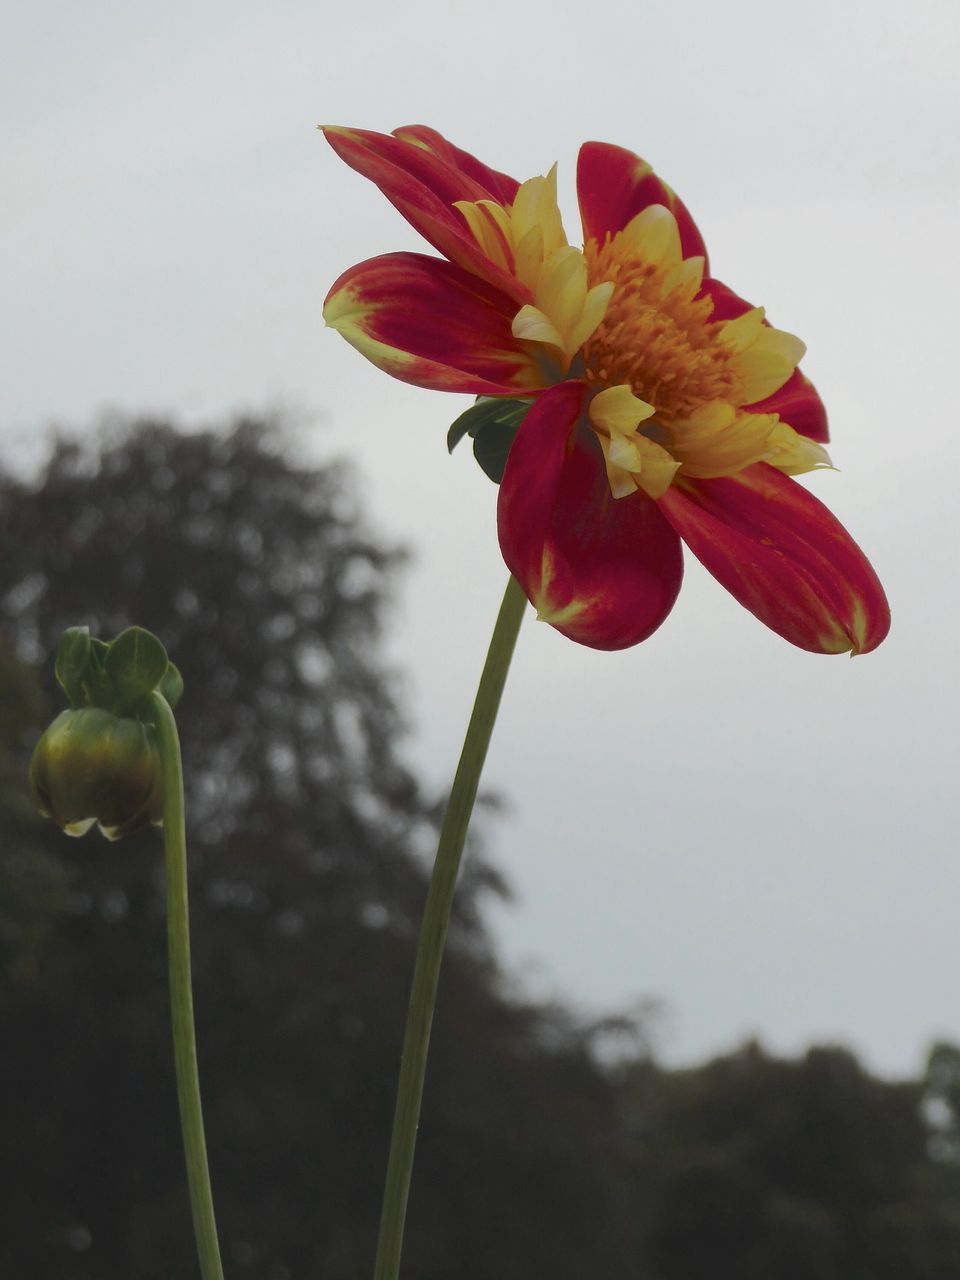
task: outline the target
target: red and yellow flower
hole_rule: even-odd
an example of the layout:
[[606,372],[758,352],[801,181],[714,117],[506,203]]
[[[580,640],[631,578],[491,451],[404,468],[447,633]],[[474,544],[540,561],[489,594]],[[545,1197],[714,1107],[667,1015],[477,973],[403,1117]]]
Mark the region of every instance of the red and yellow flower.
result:
[[624,648],[648,637],[672,609],[682,578],[681,540],[737,599],[776,632],[807,651],[862,653],[877,647],[888,631],[889,611],[881,585],[859,548],[827,509],[791,477],[828,465],[826,416],[818,393],[798,368],[805,346],[709,274],[704,242],[686,207],[644,161],[617,146],[587,142],[580,151],[577,179],[585,245],[569,245],[557,206],[555,170],[521,183],[479,162],[427,127],[413,126],[388,135],[342,128],[323,130],[341,159],[373,182],[444,258],[401,252],[366,260],[341,275],[325,300],[324,319],[370,360],[395,377],[419,386],[530,402],[507,457],[499,495],[498,528],[503,557],[542,618],[573,639],[600,649]]

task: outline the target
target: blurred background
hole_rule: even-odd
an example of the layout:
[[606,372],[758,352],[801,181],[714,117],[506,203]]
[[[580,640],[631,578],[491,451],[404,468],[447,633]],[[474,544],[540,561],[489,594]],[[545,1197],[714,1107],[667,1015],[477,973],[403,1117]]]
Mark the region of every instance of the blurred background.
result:
[[166,1027],[157,840],[71,843],[31,816],[22,776],[39,728],[60,708],[48,671],[61,628],[81,621],[108,636],[132,620],[158,632],[188,680],[180,717],[188,757],[201,1050],[228,1267],[265,1280],[363,1273],[372,1245],[412,942],[439,802],[449,782],[504,579],[493,526],[496,492],[466,451],[446,457],[445,428],[469,402],[392,383],[321,326],[325,289],[352,262],[419,241],[377,191],[339,163],[312,126],[327,121],[381,129],[423,121],[520,179],[559,163],[567,232],[576,240],[575,151],[590,136],[637,149],[680,192],[704,231],[716,273],[809,344],[805,367],[828,403],[839,470],[806,480],[863,543],[891,596],[894,630],[879,651],[855,662],[804,655],[765,630],[692,563],[675,613],[646,645],[613,656],[583,650],[527,620],[486,771],[490,796],[467,872],[438,1024],[410,1230],[409,1275],[692,1277],[738,1275],[947,1277],[960,1273],[956,1208],[957,955],[955,569],[953,377],[959,12],[953,0],[833,5],[647,3],[588,13],[559,4],[260,5],[103,3],[82,9],[13,0],[1,60],[5,104],[0,413],[0,585],[5,1128],[3,1239],[10,1274],[89,1279],[191,1274]]

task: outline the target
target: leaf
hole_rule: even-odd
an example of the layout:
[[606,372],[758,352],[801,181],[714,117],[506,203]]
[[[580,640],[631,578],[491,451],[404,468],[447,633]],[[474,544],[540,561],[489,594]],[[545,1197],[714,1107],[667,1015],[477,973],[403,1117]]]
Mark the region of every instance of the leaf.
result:
[[457,418],[451,426],[447,435],[447,448],[450,453],[468,433],[473,439],[490,426],[511,425],[514,434],[532,404],[531,400],[521,400],[480,397],[477,402]]
[[58,645],[55,664],[55,675],[74,709],[81,707],[84,702],[84,692],[83,677],[91,657],[91,643],[88,627],[71,627],[64,631]]
[[158,638],[150,632],[138,627],[131,627],[124,631],[110,644],[104,659],[105,672],[119,698],[119,711],[126,712],[132,710],[155,690],[167,672],[169,661],[164,647]]
[[448,451],[452,450],[467,433],[474,439],[474,455],[486,475],[497,484],[502,480],[506,459],[516,433],[526,414],[532,406],[533,401],[483,397],[452,424],[447,437]]
[[110,645],[95,637],[90,637],[89,656],[82,676],[83,694],[83,704],[111,711],[116,709],[117,699],[116,692],[105,673],[105,660]]
[[497,422],[488,424],[475,438],[473,449],[475,458],[487,476],[497,484],[501,482],[507,458],[518,428],[508,423]]
[[107,642],[95,637],[91,637],[91,667],[95,666],[102,673],[105,669],[105,658],[110,646]]
[[183,694],[184,684],[180,671],[172,662],[168,662],[167,669],[159,685],[159,691],[173,710]]

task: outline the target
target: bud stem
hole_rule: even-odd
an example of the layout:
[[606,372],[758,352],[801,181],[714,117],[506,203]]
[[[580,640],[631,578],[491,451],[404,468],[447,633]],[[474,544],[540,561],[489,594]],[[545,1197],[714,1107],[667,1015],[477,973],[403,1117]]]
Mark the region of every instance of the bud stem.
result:
[[177,1088],[193,1222],[202,1280],[224,1280],[219,1251],[204,1132],[198,1070],[191,979],[187,867],[182,764],[179,741],[173,712],[161,693],[154,691],[149,700],[157,733],[163,781],[163,819],[171,1013]]
[[510,577],[492,637],[445,814],[421,926],[402,1054],[375,1269],[375,1280],[397,1280],[430,1037],[442,958],[461,856],[481,774],[521,622],[527,601],[518,583]]

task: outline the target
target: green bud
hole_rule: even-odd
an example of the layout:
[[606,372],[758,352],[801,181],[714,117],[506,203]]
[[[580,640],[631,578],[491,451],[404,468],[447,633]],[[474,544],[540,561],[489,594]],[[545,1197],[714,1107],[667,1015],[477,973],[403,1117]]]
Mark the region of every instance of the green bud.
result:
[[161,766],[153,727],[136,719],[123,718],[96,706],[62,712],[42,735],[30,765],[30,782],[42,812],[72,835],[82,835],[96,822],[105,836],[113,840],[146,827],[150,823],[161,825],[163,805]]

